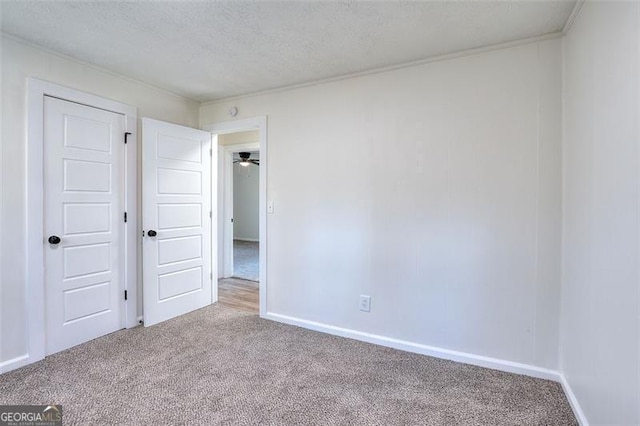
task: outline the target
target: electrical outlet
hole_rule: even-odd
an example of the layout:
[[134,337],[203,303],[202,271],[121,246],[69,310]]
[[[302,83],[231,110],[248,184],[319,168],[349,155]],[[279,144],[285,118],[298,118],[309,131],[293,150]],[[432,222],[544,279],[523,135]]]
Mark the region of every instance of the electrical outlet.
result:
[[359,309],[362,311],[366,312],[370,312],[371,297],[367,295],[361,295],[360,298]]

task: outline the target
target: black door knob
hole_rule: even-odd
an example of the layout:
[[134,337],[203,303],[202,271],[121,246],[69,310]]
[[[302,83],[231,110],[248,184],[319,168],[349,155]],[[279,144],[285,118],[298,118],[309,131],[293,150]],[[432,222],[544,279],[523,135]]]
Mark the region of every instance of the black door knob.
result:
[[147,233],[147,235],[151,237],[155,237],[157,234],[158,233],[154,230],[149,230]]
[[51,244],[59,244],[61,241],[60,237],[53,235],[48,238],[48,242]]

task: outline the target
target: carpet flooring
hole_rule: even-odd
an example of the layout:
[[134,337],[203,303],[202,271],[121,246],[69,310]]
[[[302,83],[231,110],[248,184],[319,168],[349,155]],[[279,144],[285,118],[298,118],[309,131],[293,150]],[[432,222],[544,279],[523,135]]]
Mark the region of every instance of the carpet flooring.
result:
[[239,240],[234,240],[233,245],[233,277],[254,281],[259,281],[259,243]]
[[139,327],[114,333],[48,357],[40,362],[0,376],[0,404],[62,404],[64,425],[109,424],[322,425],[575,425],[576,421],[559,384],[551,382],[404,352],[268,321],[251,314],[218,305],[208,307],[149,328]]

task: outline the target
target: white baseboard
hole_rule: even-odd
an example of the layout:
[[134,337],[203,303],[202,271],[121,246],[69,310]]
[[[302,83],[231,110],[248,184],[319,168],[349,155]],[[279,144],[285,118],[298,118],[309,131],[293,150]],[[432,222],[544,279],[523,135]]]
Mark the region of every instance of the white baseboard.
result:
[[588,422],[584,413],[573,391],[568,382],[563,374],[560,374],[560,382],[567,398],[576,418],[581,426],[589,426],[589,422]]
[[349,338],[405,351],[478,366],[518,374],[554,381],[560,383],[576,418],[581,426],[590,426],[579,403],[564,375],[557,371],[520,363],[473,354],[420,344],[387,337],[329,325],[274,313],[268,313],[263,318],[333,335]]
[[308,329],[379,345],[410,352],[487,368],[559,382],[561,381],[561,376],[557,371],[520,363],[483,356],[410,342],[388,337],[358,331],[324,324],[279,314],[267,313],[263,318]]
[[[576,418],[581,426],[590,426],[572,389],[564,376],[557,371],[520,363],[452,350],[410,342],[378,335],[301,319],[284,315],[268,312],[263,318],[303,328],[392,348],[478,366],[518,374],[559,382],[562,387]],[[28,353],[0,363],[0,374],[17,369],[33,362]],[[139,316],[137,321],[142,321],[143,317]]]
[[19,368],[31,363],[32,362],[28,354],[25,354],[6,361],[0,363],[0,374],[2,374]]
[[259,242],[259,239],[243,238],[239,238],[235,237],[234,240],[250,242]]

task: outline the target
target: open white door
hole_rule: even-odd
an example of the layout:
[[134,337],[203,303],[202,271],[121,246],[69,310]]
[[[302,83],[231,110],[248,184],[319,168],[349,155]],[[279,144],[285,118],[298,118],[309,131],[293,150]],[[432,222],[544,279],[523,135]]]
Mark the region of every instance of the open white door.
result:
[[212,303],[211,213],[211,167],[217,163],[211,161],[211,133],[164,122],[142,118],[143,149],[143,279],[144,325],[149,326],[203,307]]

